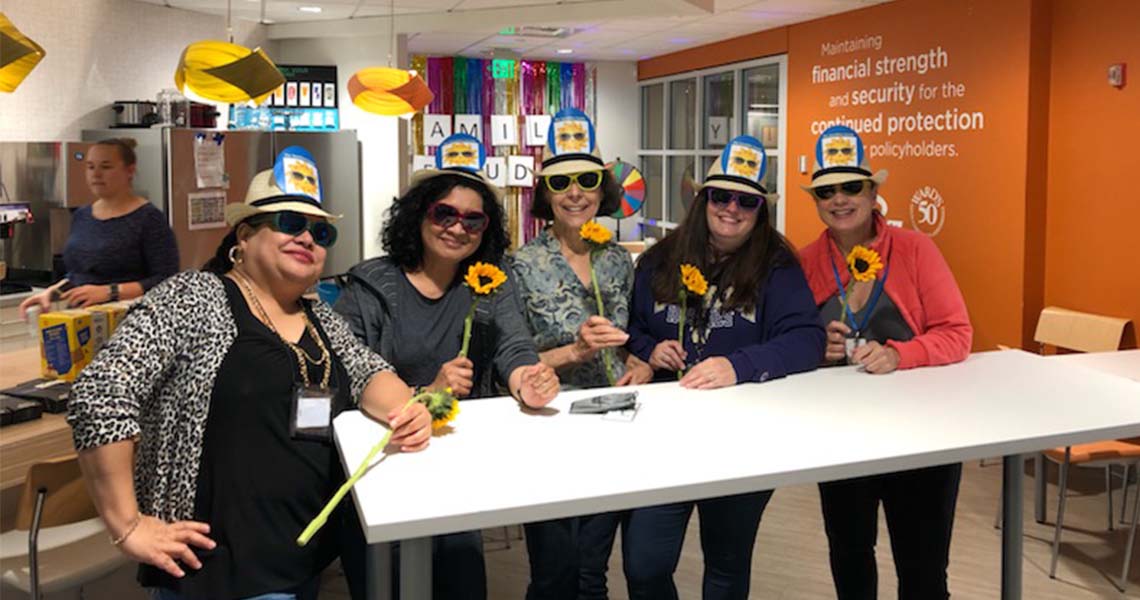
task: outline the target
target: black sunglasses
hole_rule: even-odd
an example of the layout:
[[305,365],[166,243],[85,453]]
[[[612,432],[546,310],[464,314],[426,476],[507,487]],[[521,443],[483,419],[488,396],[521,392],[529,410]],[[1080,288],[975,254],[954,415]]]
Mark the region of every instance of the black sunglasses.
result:
[[545,176],[544,180],[547,187],[551,192],[559,193],[567,191],[572,183],[576,183],[582,191],[592,191],[598,188],[602,184],[603,174],[601,171],[587,171],[581,173],[561,175],[553,175]]
[[335,226],[323,220],[310,220],[308,216],[300,213],[289,211],[282,211],[252,218],[249,222],[254,226],[266,224],[275,231],[296,237],[308,230],[315,244],[324,248],[328,248],[334,245],[337,239],[338,232]]
[[441,202],[437,202],[429,207],[427,213],[428,219],[434,224],[444,229],[448,228],[458,222],[468,234],[476,234],[485,230],[489,224],[489,217],[481,211],[471,211],[463,214],[453,206]]
[[812,195],[819,200],[825,200],[831,198],[841,191],[846,195],[851,196],[859,195],[865,191],[871,182],[867,180],[858,180],[827,186],[816,187],[812,188]]
[[751,211],[757,209],[763,200],[761,196],[715,188],[707,188],[707,195],[708,201],[719,206],[726,206],[734,201],[738,204],[741,209]]

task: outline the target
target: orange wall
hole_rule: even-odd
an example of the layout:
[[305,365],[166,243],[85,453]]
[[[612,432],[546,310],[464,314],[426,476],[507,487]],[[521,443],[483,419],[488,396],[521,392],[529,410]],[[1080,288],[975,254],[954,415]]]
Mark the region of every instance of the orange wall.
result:
[[[1074,309],[1128,318],[1140,325],[1140,194],[1134,190],[1140,132],[1140,3],[1133,0],[1055,0],[1053,8],[1052,60],[1049,124],[1048,193],[1046,240],[1045,303]],[[1108,65],[1125,61],[1130,81],[1122,91],[1109,86],[1105,80]]]
[[[946,218],[933,238],[950,264],[965,295],[975,327],[975,349],[989,349],[999,343],[1029,347],[1040,307],[1052,305],[1129,318],[1140,325],[1140,246],[1136,194],[1131,190],[1140,122],[1140,5],[1136,0],[1002,0],[899,0],[655,58],[639,63],[639,77],[645,79],[780,53],[781,39],[788,57],[788,128],[786,210],[788,235],[798,246],[812,241],[822,229],[813,204],[799,187],[810,179],[798,170],[799,156],[805,156],[810,170],[817,136],[810,128],[819,120],[931,113],[952,109],[984,112],[985,127],[977,131],[895,133],[862,131],[867,147],[879,147],[886,142],[954,144],[955,158],[872,156],[872,167],[890,169],[890,177],[880,192],[889,205],[887,217],[915,229],[931,228],[916,223],[913,208],[917,192],[929,186],[939,190]],[[812,82],[813,67],[843,66],[853,61],[916,54],[940,45],[949,54],[949,65],[925,75],[907,73],[836,82]],[[828,106],[831,99],[851,91],[895,85],[937,85],[948,82],[965,83],[967,92],[959,99],[935,98],[870,106]],[[832,55],[822,53],[821,43],[882,35],[882,47]],[[1120,91],[1105,82],[1108,65],[1128,62],[1131,82]],[[1136,346],[1135,332],[1126,343]]]

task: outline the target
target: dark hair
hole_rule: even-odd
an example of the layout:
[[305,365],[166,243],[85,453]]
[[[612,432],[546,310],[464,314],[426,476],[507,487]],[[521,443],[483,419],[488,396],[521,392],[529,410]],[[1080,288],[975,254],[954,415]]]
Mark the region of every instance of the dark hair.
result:
[[388,211],[388,217],[383,229],[382,247],[394,263],[405,270],[415,270],[422,266],[424,249],[421,226],[430,205],[448,196],[454,188],[461,187],[473,190],[482,197],[482,209],[489,219],[488,228],[483,232],[481,244],[474,253],[461,263],[458,273],[463,273],[470,264],[477,262],[498,263],[509,246],[510,240],[506,232],[504,211],[497,198],[488,186],[461,175],[445,174],[429,178],[407,190],[402,197],[395,199]]
[[[623,190],[610,170],[602,168],[603,175],[601,184],[602,196],[597,212],[597,216],[608,216],[615,212],[621,205],[621,201],[624,194]],[[540,175],[536,178],[532,204],[530,212],[534,217],[553,222],[554,217],[549,198],[551,193]]]
[[93,145],[112,147],[116,149],[121,159],[126,166],[136,165],[137,157],[134,149],[137,145],[137,141],[132,138],[125,138],[113,138],[97,141]]
[[[757,208],[757,221],[749,237],[742,246],[724,260],[714,264],[710,259],[706,193],[698,193],[692,205],[678,227],[666,235],[663,240],[649,248],[639,259],[639,264],[655,267],[651,287],[655,301],[663,303],[675,303],[681,286],[680,265],[686,263],[698,267],[710,283],[717,286],[717,295],[726,310],[747,310],[755,307],[770,269],[783,264],[798,263],[796,252],[787,239],[774,229],[770,221],[766,203]],[[724,296],[729,286],[734,290],[731,297]]]
[[237,244],[236,226],[226,234],[217,248],[214,256],[209,259],[200,270],[218,275],[223,275],[231,270],[233,265],[229,258],[229,250]]

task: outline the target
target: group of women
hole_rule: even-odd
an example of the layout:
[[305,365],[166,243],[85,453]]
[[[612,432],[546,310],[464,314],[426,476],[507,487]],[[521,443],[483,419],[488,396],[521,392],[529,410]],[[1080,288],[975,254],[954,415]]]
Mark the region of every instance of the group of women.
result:
[[[459,399],[510,395],[526,410],[547,405],[560,390],[676,380],[685,388],[708,389],[779,378],[829,365],[854,363],[870,374],[959,361],[969,352],[972,333],[961,295],[936,246],[922,234],[889,227],[875,209],[876,192],[886,173],[871,173],[856,132],[833,127],[820,138],[810,192],[826,228],[818,240],[798,253],[769,220],[765,149],[755,137],[736,137],[723,149],[678,227],[634,262],[617,243],[584,240],[581,226],[616,209],[622,192],[603,161],[589,117],[570,108],[553,116],[531,211],[550,226],[510,257],[501,192],[481,172],[486,153],[477,139],[459,133],[439,145],[435,167],[419,171],[391,208],[382,236],[386,255],[354,266],[334,307],[302,296],[320,277],[327,248],[337,241],[336,216],[322,209],[317,167],[302,148],[285,149],[274,168],[254,176],[245,203],[227,206],[228,235],[203,270],[178,273],[148,292],[74,385],[69,418],[87,481],[114,544],[142,564],[139,580],[161,598],[315,598],[321,572],[339,555],[355,597],[363,594],[364,541],[350,501],[310,543],[300,548],[293,541],[345,477],[330,439],[331,417],[357,407],[393,429],[392,447],[411,453],[429,446],[431,418],[420,404],[404,405],[416,390],[451,390]],[[630,598],[677,598],[673,577],[694,506],[699,513],[706,599],[747,599],[758,526],[771,491],[525,524],[531,575],[527,599],[607,598],[607,567],[618,530]],[[879,502],[886,508],[902,598],[947,598],[946,570],[960,464],[820,485],[834,579],[840,599],[876,597],[875,537]],[[437,598],[486,598],[487,590],[481,534],[474,530],[433,539],[434,593]],[[875,281],[853,281],[845,259],[855,245],[874,249],[886,267]],[[508,275],[493,295],[477,298],[463,275],[476,262],[495,265]],[[708,284],[681,306],[682,264],[698,268]],[[300,406],[322,406],[323,421],[300,423]],[[469,348],[463,323],[474,305]]]

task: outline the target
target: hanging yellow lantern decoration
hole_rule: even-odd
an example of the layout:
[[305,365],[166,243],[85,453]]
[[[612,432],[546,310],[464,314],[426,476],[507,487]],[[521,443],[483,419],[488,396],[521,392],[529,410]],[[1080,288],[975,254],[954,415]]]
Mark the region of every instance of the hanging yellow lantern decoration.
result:
[[44,49],[21,32],[7,18],[4,14],[0,12],[0,92],[12,93],[45,56]]
[[227,103],[238,103],[249,101],[259,104],[275,90],[285,83],[284,77],[261,48],[251,50],[241,45],[215,40],[203,40],[189,45],[183,50],[175,75],[175,82],[178,89],[184,92],[187,86],[197,95],[210,100]]
[[432,101],[434,96],[422,78],[414,71],[388,67],[369,67],[356,72],[348,82],[348,90],[354,104],[363,110],[371,113],[389,116],[398,116],[417,112]]

